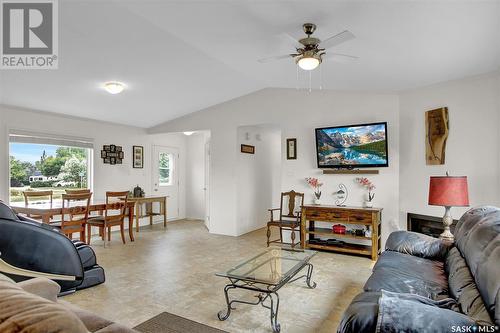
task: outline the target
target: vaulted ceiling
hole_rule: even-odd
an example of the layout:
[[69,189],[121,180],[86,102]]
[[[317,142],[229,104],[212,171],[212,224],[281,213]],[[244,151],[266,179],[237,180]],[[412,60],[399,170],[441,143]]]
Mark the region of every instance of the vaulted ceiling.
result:
[[[292,59],[263,64],[255,60],[264,57],[290,53],[295,45],[288,35],[298,38],[302,35],[301,26],[305,21],[318,24],[317,37],[325,38],[348,28],[357,38],[340,45],[332,51],[359,56],[359,60],[352,62],[336,62],[328,59],[312,75],[313,89],[321,82],[324,89],[394,92],[500,69],[500,1],[278,1],[108,1],[59,1],[59,70],[0,70],[0,102],[5,104],[143,127],[150,127],[186,114],[268,87],[308,87],[309,77],[300,71],[298,81],[296,67]],[[128,88],[120,95],[110,95],[101,88],[102,83],[111,80],[123,81]]]

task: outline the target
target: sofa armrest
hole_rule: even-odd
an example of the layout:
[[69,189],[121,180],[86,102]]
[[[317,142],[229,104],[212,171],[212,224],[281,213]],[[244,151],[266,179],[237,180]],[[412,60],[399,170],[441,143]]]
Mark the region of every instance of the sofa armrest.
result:
[[55,282],[49,279],[45,278],[35,278],[27,280],[16,283],[24,290],[30,293],[44,298],[48,300],[53,302],[57,302],[57,296],[60,291],[60,286]]
[[449,249],[453,246],[453,242],[443,240],[435,238],[419,233],[407,231],[395,231],[390,234],[386,244],[386,250],[393,251],[433,260],[444,260],[445,257]]

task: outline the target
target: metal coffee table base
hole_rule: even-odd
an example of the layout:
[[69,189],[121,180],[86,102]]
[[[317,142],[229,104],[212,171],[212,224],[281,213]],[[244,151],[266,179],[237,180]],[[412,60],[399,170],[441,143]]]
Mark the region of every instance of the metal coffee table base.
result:
[[[295,278],[293,276],[277,285],[269,285],[262,283],[230,278],[228,278],[231,283],[226,285],[224,289],[227,309],[219,312],[218,315],[219,320],[224,321],[230,316],[231,310],[235,310],[232,303],[240,303],[254,305],[260,305],[270,310],[270,319],[273,332],[277,333],[280,332],[280,325],[278,322],[279,298],[277,291],[284,285],[306,277],[306,283],[309,288],[313,289],[316,287],[316,283],[311,281],[313,269],[313,264],[307,263],[303,268],[307,267],[307,273]],[[237,288],[253,291],[260,293],[256,296],[257,300],[253,302],[235,299],[230,300],[228,291]]]

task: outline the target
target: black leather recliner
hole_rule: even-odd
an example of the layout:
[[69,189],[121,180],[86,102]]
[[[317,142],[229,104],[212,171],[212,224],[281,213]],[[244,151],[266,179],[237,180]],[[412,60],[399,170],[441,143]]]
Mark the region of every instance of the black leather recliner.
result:
[[18,216],[4,203],[0,202],[0,272],[10,277],[16,281],[20,281],[35,277],[42,276],[48,277],[58,283],[64,293],[97,285],[105,281],[104,269],[97,264],[95,254],[91,247],[80,241],[71,241],[57,230],[50,226],[22,216]]

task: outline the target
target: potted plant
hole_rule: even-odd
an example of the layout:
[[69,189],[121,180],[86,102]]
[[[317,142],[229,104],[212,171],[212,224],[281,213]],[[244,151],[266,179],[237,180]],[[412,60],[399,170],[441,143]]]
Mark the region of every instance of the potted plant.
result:
[[367,200],[364,201],[364,207],[370,208],[373,207],[373,201],[375,194],[374,192],[373,192],[376,187],[375,186],[369,179],[365,177],[360,177],[362,178],[356,178],[356,182],[358,182],[361,186],[366,187],[368,191]]
[[320,198],[322,193],[320,189],[323,184],[316,178],[311,177],[307,177],[306,180],[308,184],[314,191],[314,204],[320,205],[319,204],[321,203]]

